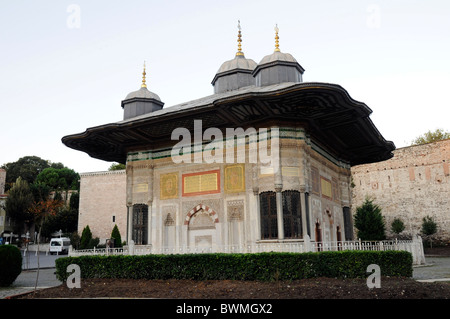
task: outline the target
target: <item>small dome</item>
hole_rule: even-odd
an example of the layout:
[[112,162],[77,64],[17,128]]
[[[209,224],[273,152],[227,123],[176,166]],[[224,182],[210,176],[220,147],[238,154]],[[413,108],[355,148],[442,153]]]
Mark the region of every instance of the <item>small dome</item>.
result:
[[158,95],[150,91],[145,87],[141,87],[139,90],[131,92],[126,96],[125,100],[128,100],[134,98],[141,98],[154,99],[158,101],[162,101],[161,100]]
[[285,53],[278,51],[276,51],[271,54],[264,57],[259,64],[260,65],[261,65],[277,61],[289,62],[293,63],[297,63],[296,59],[290,54],[289,53]]
[[242,55],[236,55],[234,59],[224,62],[221,66],[217,72],[217,74],[234,70],[239,69],[244,70],[248,70],[253,71],[257,65],[256,62],[251,59],[247,59]]

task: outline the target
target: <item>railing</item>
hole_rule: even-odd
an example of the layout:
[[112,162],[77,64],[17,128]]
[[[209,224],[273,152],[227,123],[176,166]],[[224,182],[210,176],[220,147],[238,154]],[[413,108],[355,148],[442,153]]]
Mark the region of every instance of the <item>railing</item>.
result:
[[410,252],[413,257],[413,264],[417,265],[425,263],[422,240],[419,236],[414,237],[413,240],[368,241],[361,241],[321,242],[313,242],[309,240],[308,236],[301,241],[283,242],[274,241],[270,242],[266,241],[262,241],[249,245],[229,245],[197,246],[161,247],[152,247],[152,245],[135,245],[132,243],[121,248],[99,248],[80,250],[69,249],[69,256],[96,255],[134,255],[157,254],[186,254],[209,253],[250,253],[273,252],[293,252],[298,253],[322,251],[361,250],[373,250],[377,251],[394,250],[402,250]]

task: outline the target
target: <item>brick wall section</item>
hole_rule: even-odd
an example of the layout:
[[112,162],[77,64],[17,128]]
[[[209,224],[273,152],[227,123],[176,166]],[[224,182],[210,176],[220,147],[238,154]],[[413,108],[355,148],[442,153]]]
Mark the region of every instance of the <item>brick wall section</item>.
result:
[[403,220],[406,229],[402,235],[409,235],[419,233],[421,228],[423,217],[430,215],[438,225],[437,238],[444,241],[450,241],[450,173],[449,169],[450,159],[450,139],[442,141],[423,145],[401,148],[394,151],[394,157],[389,160],[377,163],[356,166],[352,168],[352,175],[354,183],[352,209],[354,214],[357,206],[362,204],[366,196],[370,197],[382,208],[382,212],[386,222],[387,234],[391,235],[390,226],[395,216]]
[[[93,237],[100,237],[100,243],[105,243],[106,238],[110,237],[114,225],[117,224],[122,238],[122,241],[126,239],[127,212],[126,203],[126,174],[124,169],[120,171],[111,171],[79,174],[81,178],[80,185],[80,195],[79,212],[78,231],[80,235],[87,224],[91,230]],[[115,215],[115,222],[112,220]]]

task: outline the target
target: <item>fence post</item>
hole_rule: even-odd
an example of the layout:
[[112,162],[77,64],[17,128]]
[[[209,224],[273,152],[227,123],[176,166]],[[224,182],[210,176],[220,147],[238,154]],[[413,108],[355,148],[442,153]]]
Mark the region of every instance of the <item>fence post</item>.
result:
[[312,251],[311,247],[311,243],[310,236],[307,234],[305,234],[304,237],[304,242],[305,250],[306,252],[310,252]]
[[130,240],[129,245],[129,253],[130,255],[134,255],[134,241],[132,240]]

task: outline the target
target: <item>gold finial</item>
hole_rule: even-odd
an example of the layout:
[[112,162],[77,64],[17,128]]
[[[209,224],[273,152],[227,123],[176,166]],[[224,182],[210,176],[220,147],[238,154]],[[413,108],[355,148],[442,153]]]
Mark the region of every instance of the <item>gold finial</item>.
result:
[[275,30],[275,52],[280,52],[279,45],[279,38],[278,33],[279,29],[276,23]]
[[244,55],[241,49],[241,41],[242,43],[241,35],[241,31],[240,20],[238,20],[238,41],[237,39],[238,45],[238,50],[236,54],[236,56],[242,56]]
[[144,66],[142,76],[143,74],[142,79],[142,83],[141,87],[145,87],[145,88],[147,87],[146,82],[146,69],[145,60],[144,62]]

